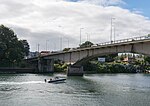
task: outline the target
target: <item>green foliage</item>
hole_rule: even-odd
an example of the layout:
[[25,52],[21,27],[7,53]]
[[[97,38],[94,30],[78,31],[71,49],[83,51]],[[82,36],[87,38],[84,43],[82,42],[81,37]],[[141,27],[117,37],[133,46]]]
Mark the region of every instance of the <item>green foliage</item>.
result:
[[120,60],[123,61],[124,59],[123,55],[122,57],[121,55]]
[[94,61],[96,62],[88,62],[83,65],[84,66],[84,70],[87,71],[94,71],[96,73],[135,73],[136,71],[136,67],[132,65],[126,65],[115,63],[113,64],[112,62],[111,64],[105,63],[104,64]]
[[104,56],[106,60],[106,62],[113,62],[118,55],[117,53],[115,54],[106,55]]
[[67,70],[67,63],[66,65],[63,61],[57,60],[55,60],[54,63],[54,71],[57,72],[66,72]]
[[71,49],[69,48],[64,48],[63,51],[69,51]]
[[150,65],[150,57],[149,56],[145,56],[144,59],[146,63],[147,61]]
[[[24,57],[24,55],[25,57],[27,53],[28,54],[24,47],[24,46],[23,42],[25,41],[18,40],[17,36],[10,28],[3,26],[5,25],[0,25],[0,66],[3,67],[8,67],[13,66],[18,63],[21,62]],[[27,40],[26,43],[27,45]]]
[[17,65],[22,68],[29,67],[31,65],[27,63],[28,62],[22,61]]
[[54,68],[55,72],[61,72],[62,70],[62,66],[59,64],[54,64]]
[[68,64],[67,66],[67,64],[63,64],[62,67],[63,70],[66,71],[67,71]]
[[85,42],[80,45],[80,48],[83,48],[90,47],[94,44],[92,42],[88,41]]
[[94,62],[96,61],[92,62],[87,62],[83,64],[84,70],[89,72],[92,71],[97,72],[99,70],[98,63],[99,62]]
[[24,50],[22,51],[26,54],[24,55],[27,56],[29,55],[29,50],[30,48],[28,43],[27,40],[20,40],[20,41],[23,45]]

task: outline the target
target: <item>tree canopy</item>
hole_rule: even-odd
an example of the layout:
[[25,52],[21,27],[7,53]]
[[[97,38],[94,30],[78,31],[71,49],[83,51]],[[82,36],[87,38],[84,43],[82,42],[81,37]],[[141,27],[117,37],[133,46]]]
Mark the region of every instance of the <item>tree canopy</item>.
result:
[[29,46],[27,41],[25,40],[18,40],[17,36],[14,32],[14,31],[9,28],[4,26],[5,25],[0,25],[0,66],[8,66],[8,63],[10,67],[11,64],[15,64],[20,62],[24,57],[25,56],[27,56],[29,52]]
[[63,51],[68,51],[72,48],[64,48]]
[[83,48],[90,47],[94,44],[92,42],[88,41],[85,42],[80,45],[80,48]]
[[149,56],[145,56],[144,59],[146,63],[147,61],[150,65],[150,57]]

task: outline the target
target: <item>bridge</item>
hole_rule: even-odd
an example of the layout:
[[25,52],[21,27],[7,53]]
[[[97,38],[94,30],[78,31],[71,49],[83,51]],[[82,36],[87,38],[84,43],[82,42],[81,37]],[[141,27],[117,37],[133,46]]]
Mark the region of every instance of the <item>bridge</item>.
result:
[[102,56],[105,55],[120,53],[136,53],[150,56],[150,37],[148,36],[140,36],[142,37],[138,37],[126,39],[118,40],[111,42],[106,42],[97,44],[90,47],[84,48],[77,48],[73,50],[67,51],[63,51],[55,53],[52,53],[49,55],[39,57],[28,59],[29,62],[34,63],[36,68],[40,71],[38,72],[50,72],[54,71],[53,64],[54,66],[54,59],[58,59],[63,61],[66,63],[71,64],[68,66],[68,70],[67,75],[77,75],[82,76],[83,74],[84,73],[82,64],[96,57]]

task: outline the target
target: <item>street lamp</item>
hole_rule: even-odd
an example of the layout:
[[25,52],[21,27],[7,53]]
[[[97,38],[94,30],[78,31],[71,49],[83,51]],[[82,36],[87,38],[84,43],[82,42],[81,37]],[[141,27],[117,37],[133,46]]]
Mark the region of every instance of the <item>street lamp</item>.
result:
[[67,38],[68,46],[69,49],[69,38]]
[[53,50],[56,51],[56,44],[57,43],[53,42]]
[[50,40],[46,40],[46,52],[47,50],[47,42]]
[[64,37],[67,41],[68,49],[69,47],[69,38]]
[[62,36],[60,36],[60,50],[62,50]]
[[39,42],[37,45],[38,56],[39,54],[40,50],[39,52],[40,46]]
[[87,40],[85,41],[88,41],[88,33],[86,33],[87,35]]
[[114,43],[115,41],[115,37],[116,39],[115,35],[115,31],[116,29],[114,24]]
[[[111,29],[110,34],[110,38],[111,44],[113,42],[112,37],[112,29],[113,25],[112,27],[113,23],[113,19],[114,20],[116,19],[112,17],[111,20]],[[114,32],[114,34],[115,34],[115,33]]]
[[80,28],[80,44],[78,45],[81,45],[81,33],[82,29],[83,29],[85,28]]
[[87,34],[87,41],[90,41],[90,34],[89,33],[85,33]]
[[[60,50],[62,50],[62,47],[63,43],[62,45],[63,35],[60,35]],[[62,29],[63,27],[60,25],[57,27],[61,28],[61,32],[63,32]]]

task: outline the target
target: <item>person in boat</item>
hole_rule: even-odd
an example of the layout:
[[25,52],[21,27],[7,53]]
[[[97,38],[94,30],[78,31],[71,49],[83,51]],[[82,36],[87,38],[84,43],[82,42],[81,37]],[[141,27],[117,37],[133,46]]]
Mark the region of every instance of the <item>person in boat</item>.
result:
[[51,77],[50,80],[51,81],[52,81]]
[[59,79],[59,77],[55,77],[55,79]]
[[48,82],[46,81],[48,80],[44,79],[45,82]]

